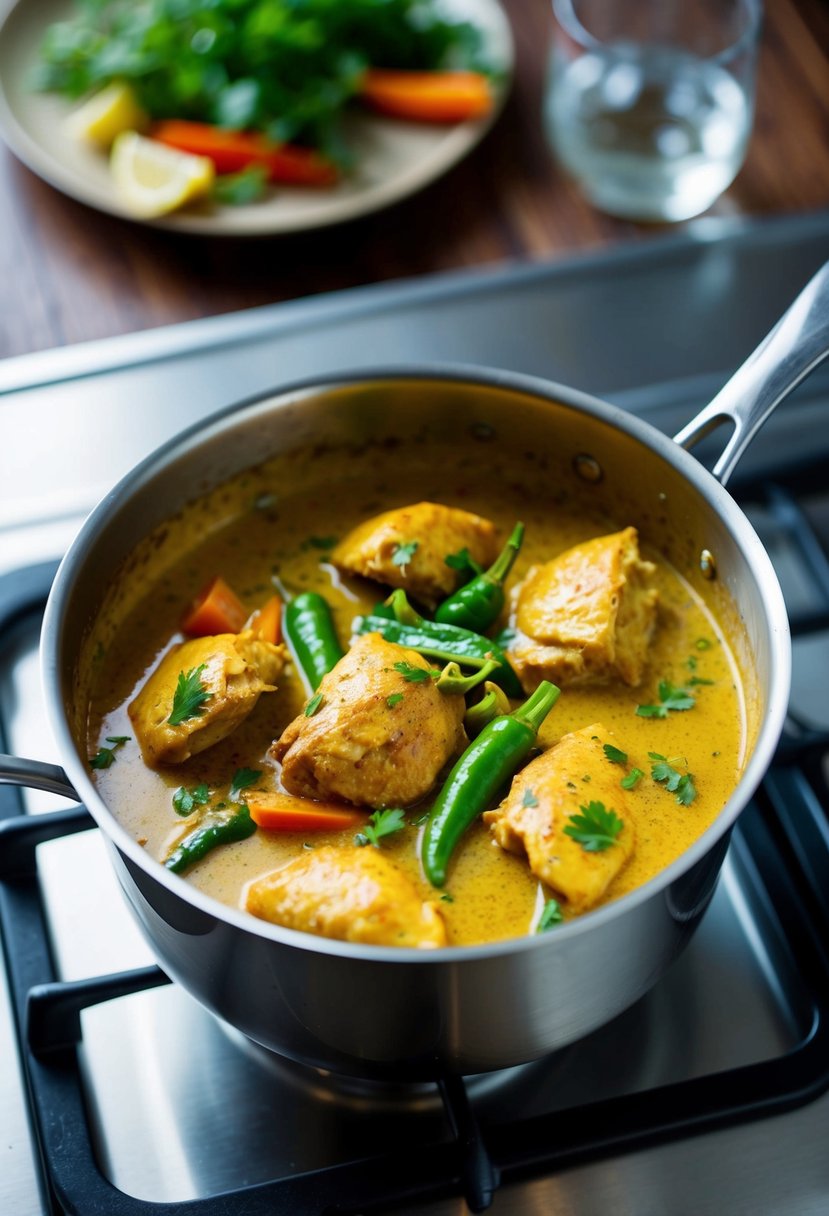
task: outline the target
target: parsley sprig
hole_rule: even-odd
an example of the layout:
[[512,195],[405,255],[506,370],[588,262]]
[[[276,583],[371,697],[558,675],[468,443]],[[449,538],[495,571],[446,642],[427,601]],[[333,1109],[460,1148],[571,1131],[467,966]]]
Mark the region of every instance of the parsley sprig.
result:
[[436,670],[428,669],[417,666],[405,661],[400,661],[393,664],[394,670],[401,674],[406,681],[412,683],[419,683],[424,682],[429,679],[435,679],[441,674]]
[[411,561],[419,546],[419,541],[416,540],[397,544],[391,558],[392,564],[401,568],[405,568]]
[[204,663],[186,672],[182,671],[179,674],[173,700],[172,711],[167,721],[171,725],[176,726],[194,717],[202,716],[204,704],[212,697],[203,684],[201,674],[208,666]]
[[91,768],[96,770],[107,769],[112,765],[116,758],[116,749],[131,740],[131,736],[111,736],[106,738],[106,742],[112,744],[112,747],[101,747],[95,755],[90,758],[89,763]]
[[580,805],[581,815],[570,815],[567,826],[563,829],[564,833],[580,844],[586,852],[601,852],[615,844],[624,824],[623,820],[617,816],[613,810],[606,808],[602,802],[591,801],[586,805]]
[[651,770],[651,776],[655,782],[663,783],[668,791],[675,794],[677,802],[684,806],[690,805],[696,797],[697,793],[692,774],[688,772],[683,774],[674,766],[679,760],[670,760],[662,754],[650,752],[649,757],[653,762]]
[[379,848],[381,839],[402,830],[407,826],[403,810],[397,808],[378,810],[373,812],[363,830],[354,837],[355,844],[361,847],[369,845]]
[[535,933],[540,933],[545,932],[563,922],[563,915],[560,905],[556,899],[552,898],[547,900],[542,911]]
[[659,705],[637,705],[636,714],[643,717],[665,719],[671,711],[684,711],[689,710],[695,706],[695,698],[687,688],[677,687],[667,680],[660,680],[658,687]]
[[190,815],[196,806],[203,806],[208,802],[210,795],[208,783],[202,783],[189,789],[183,786],[179,787],[174,793],[172,799],[173,807],[177,814],[184,816]]
[[261,778],[262,774],[261,770],[254,770],[244,767],[237,770],[233,776],[228,796],[231,801],[238,802],[244,802],[244,798],[240,796],[244,791],[253,785]]
[[627,764],[628,757],[627,753],[616,747],[612,744],[606,743],[603,746],[603,751],[605,756],[610,762],[624,766]]

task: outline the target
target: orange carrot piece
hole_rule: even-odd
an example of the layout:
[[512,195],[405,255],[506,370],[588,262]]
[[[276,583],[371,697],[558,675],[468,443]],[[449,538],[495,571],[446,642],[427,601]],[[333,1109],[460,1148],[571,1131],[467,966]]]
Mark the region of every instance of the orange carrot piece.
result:
[[366,816],[363,812],[336,804],[320,802],[279,792],[268,793],[252,792],[245,800],[252,819],[258,826],[267,830],[296,832],[339,831],[362,825],[366,822]]
[[238,172],[251,165],[261,165],[267,170],[269,179],[275,182],[316,187],[330,186],[337,180],[338,170],[334,163],[315,150],[288,144],[279,144],[258,133],[228,130],[209,124],[169,118],[155,123],[150,132],[152,138],[180,151],[212,159],[218,174]]
[[275,644],[282,642],[281,631],[282,601],[278,595],[274,595],[261,607],[253,612],[245,623],[244,628],[254,630],[262,640]]
[[220,575],[211,581],[195,599],[181,621],[181,628],[184,633],[193,636],[206,636],[224,633],[237,633],[243,627],[247,614],[245,609],[236,595],[224,579]]
[[490,112],[494,101],[487,76],[472,71],[410,71],[372,68],[365,72],[359,92],[361,99],[374,110],[390,116],[419,121],[438,123],[450,123],[481,118]]

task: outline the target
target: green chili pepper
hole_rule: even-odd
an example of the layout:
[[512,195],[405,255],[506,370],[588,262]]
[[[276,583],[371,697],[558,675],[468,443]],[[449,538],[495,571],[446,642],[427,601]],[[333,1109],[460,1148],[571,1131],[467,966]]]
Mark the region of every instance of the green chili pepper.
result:
[[311,694],[316,691],[322,679],[344,655],[336,634],[330,607],[322,596],[314,592],[304,592],[296,596],[285,605],[283,616],[283,634]]
[[[504,652],[490,639],[456,626],[427,621],[414,612],[402,591],[397,591],[388,601],[395,609],[396,619],[392,620],[373,614],[357,618],[354,623],[355,634],[378,632],[387,640],[417,651],[427,656],[448,662],[453,660],[466,667],[482,668],[492,659],[499,664],[490,676],[509,696],[518,697],[522,695],[521,685]],[[403,613],[407,618],[405,623],[399,619]]]
[[500,715],[509,714],[511,709],[509,701],[502,689],[488,679],[484,684],[484,694],[480,700],[467,708],[464,718],[464,728],[470,737],[479,734],[483,727]]
[[559,688],[547,681],[542,681],[526,702],[511,714],[499,716],[487,725],[461,756],[451,771],[432,809],[424,832],[421,849],[421,861],[426,878],[436,887],[444,886],[450,858],[462,835],[489,803],[502,785],[513,775],[534,745],[538,730],[559,696]]
[[505,546],[491,567],[465,584],[440,604],[435,613],[435,620],[440,623],[450,624],[482,633],[493,625],[503,608],[505,599],[503,585],[511,570],[523,542],[524,524],[517,522]]
[[180,873],[202,858],[215,847],[219,845],[244,840],[256,831],[256,826],[250,816],[247,806],[243,805],[238,809],[221,814],[211,814],[204,819],[201,824],[185,837],[165,861],[165,867],[176,873]]
[[457,662],[451,661],[442,670],[435,683],[435,687],[444,694],[465,695],[490,676],[498,666],[497,661],[491,659],[486,665],[467,677],[463,675]]

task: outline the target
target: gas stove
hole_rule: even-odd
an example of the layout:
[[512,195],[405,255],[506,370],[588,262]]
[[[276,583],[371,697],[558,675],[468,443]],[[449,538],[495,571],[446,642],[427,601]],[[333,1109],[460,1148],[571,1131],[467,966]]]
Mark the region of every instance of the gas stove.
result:
[[[166,1216],[244,1216],[381,1211],[426,1216],[490,1208],[495,1214],[813,1214],[829,1209],[829,701],[829,376],[817,374],[778,412],[745,458],[731,486],[773,557],[786,597],[794,634],[794,685],[787,727],[773,766],[736,829],[713,904],[686,952],[649,994],[614,1022],[550,1058],[500,1073],[417,1086],[370,1085],[305,1069],[263,1051],[214,1019],[160,972],[124,905],[99,834],[87,812],[50,795],[0,788],[0,915],[4,952],[0,986],[0,1211],[11,1216]],[[40,617],[57,561],[98,494],[163,439],[215,408],[297,377],[376,363],[485,363],[546,376],[614,400],[673,434],[721,385],[829,253],[829,215],[756,224],[701,221],[680,236],[554,264],[510,267],[359,290],[0,363],[0,744],[4,750],[57,763],[40,699],[37,648]]]

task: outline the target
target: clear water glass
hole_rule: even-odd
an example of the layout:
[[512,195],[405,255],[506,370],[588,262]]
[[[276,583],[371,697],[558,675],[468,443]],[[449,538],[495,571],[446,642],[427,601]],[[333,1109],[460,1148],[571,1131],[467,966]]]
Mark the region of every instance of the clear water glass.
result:
[[743,163],[753,120],[757,48],[761,16],[761,0],[551,0],[556,23],[545,102],[546,127],[557,157],[596,207],[616,216],[649,221],[680,221],[705,211],[732,182]]

